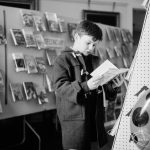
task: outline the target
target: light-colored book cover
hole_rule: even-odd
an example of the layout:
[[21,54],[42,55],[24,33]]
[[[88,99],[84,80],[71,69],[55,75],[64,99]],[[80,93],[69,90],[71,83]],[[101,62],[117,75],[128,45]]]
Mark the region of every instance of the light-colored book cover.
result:
[[21,101],[25,100],[24,99],[22,89],[22,84],[18,83],[10,83],[10,87],[12,96],[14,102]]
[[4,79],[5,81],[4,77],[4,73],[0,68],[0,93],[1,91],[1,87],[2,89],[5,85]]
[[47,72],[45,60],[43,57],[36,57],[35,59],[36,61],[38,73],[46,73]]
[[55,48],[59,49],[63,49],[65,45],[65,40],[62,38],[58,38],[50,36],[44,36],[45,46],[46,44],[46,49],[55,49]]
[[22,29],[23,34],[25,39],[26,45],[26,47],[35,47],[33,48],[37,47],[36,42],[34,37],[33,32],[32,30]]
[[27,67],[27,70],[29,74],[33,73],[37,73],[38,71],[36,65],[37,67],[35,59],[33,56],[29,55],[25,55],[24,58],[25,58],[25,62]]
[[10,32],[15,45],[19,46],[19,45],[23,46],[21,45],[25,45],[25,39],[23,34],[22,29],[10,29]]
[[38,16],[38,13],[37,15],[33,15],[33,18],[35,26],[37,31],[46,31],[46,27],[44,23],[44,21],[41,15],[40,16],[40,12]]
[[99,85],[101,85],[101,86],[107,83],[117,76],[121,74],[127,73],[129,69],[125,68],[120,68],[120,69],[118,68],[112,63],[108,60],[105,61],[91,73],[92,77],[94,77],[98,79],[99,79]]
[[37,46],[39,50],[47,48],[46,47],[46,45],[43,37],[41,33],[38,33],[34,34],[34,36]]
[[54,63],[57,56],[56,50],[46,50],[46,55],[49,66],[53,66]]
[[52,12],[45,12],[45,14],[48,26],[49,30],[49,31],[56,32],[60,32],[59,24],[57,14]]
[[58,18],[59,25],[60,29],[60,32],[67,32],[67,25],[64,19],[62,18]]
[[36,89],[38,102],[40,104],[48,103],[49,102],[48,99],[47,94],[45,88],[39,85],[36,85]]
[[24,26],[27,27],[34,27],[34,22],[33,15],[39,14],[39,11],[31,10],[20,9],[20,13],[22,20]]

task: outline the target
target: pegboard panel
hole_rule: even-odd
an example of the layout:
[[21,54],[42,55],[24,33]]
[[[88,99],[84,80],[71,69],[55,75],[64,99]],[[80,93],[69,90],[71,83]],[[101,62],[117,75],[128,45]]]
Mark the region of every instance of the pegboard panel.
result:
[[140,150],[134,143],[133,141],[130,141],[130,137],[131,133],[130,128],[130,116],[127,116],[127,115],[133,107],[137,101],[138,97],[134,95],[144,86],[150,87],[150,42],[150,12],[149,5],[148,3],[148,7],[144,22],[141,35],[140,40],[135,57],[132,64],[129,73],[130,71],[129,83],[125,99],[123,109],[122,107],[122,112],[120,121],[119,125],[115,138],[113,145],[112,150]]

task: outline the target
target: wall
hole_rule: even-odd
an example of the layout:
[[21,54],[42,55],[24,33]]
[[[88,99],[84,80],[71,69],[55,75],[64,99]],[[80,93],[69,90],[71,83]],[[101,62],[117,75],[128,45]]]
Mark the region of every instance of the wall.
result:
[[[87,9],[101,11],[108,11],[112,12],[112,11],[121,13],[120,14],[120,27],[123,28],[129,29],[132,34],[133,28],[133,9],[136,8],[140,9],[144,9],[144,7],[142,5],[143,0],[41,0],[40,3],[40,11],[44,11],[57,12],[55,13],[60,14],[63,16],[74,18],[79,20],[82,19],[82,11],[83,9]],[[90,5],[88,5],[88,1],[90,1]]]

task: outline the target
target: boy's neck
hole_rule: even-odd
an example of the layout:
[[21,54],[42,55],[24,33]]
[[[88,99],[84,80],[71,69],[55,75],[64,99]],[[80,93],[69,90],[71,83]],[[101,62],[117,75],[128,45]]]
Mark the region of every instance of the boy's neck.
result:
[[72,46],[70,47],[73,51],[77,52],[78,50],[74,47]]

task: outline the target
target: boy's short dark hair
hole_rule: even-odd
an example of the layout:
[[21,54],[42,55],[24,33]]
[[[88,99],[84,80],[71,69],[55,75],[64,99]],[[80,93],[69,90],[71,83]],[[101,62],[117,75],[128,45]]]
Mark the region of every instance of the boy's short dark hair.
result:
[[90,21],[84,20],[82,21],[78,24],[75,32],[79,34],[80,35],[88,35],[93,36],[93,39],[94,41],[99,40],[101,41],[102,39],[102,31],[100,27],[96,24]]

